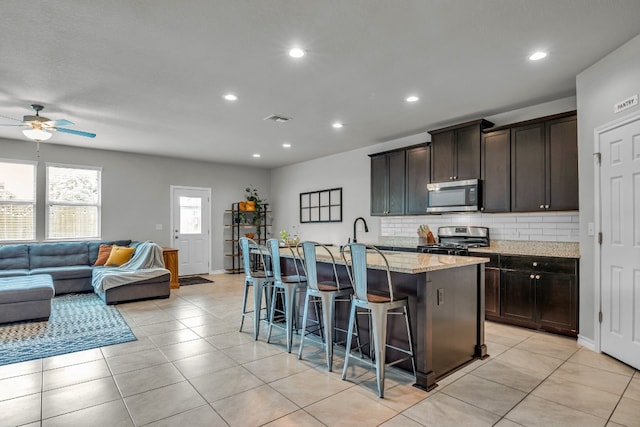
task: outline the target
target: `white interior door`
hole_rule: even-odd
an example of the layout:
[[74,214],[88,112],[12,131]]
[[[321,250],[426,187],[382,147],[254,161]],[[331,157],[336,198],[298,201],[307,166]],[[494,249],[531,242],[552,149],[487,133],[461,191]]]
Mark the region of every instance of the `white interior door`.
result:
[[602,319],[600,330],[600,345],[602,351],[640,370],[640,116],[606,130],[599,134],[599,150],[601,154],[599,186],[600,223],[602,235],[602,243],[600,247],[600,292]]
[[173,247],[178,249],[179,268],[178,272],[179,276],[209,273],[210,250],[211,246],[210,237],[210,189],[205,188],[177,187],[172,186],[172,235]]

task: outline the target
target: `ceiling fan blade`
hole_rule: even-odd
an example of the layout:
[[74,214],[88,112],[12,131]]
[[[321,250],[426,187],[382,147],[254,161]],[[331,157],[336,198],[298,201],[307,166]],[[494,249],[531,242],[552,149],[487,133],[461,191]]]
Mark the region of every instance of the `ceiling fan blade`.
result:
[[42,123],[46,126],[51,127],[66,126],[73,125],[74,123],[70,121],[65,119],[60,119],[62,120],[50,120],[46,122]]
[[17,127],[23,127],[26,125],[22,124],[0,124],[0,126],[4,126]]
[[23,120],[18,119],[11,117],[3,115],[0,115],[0,117],[7,119],[14,120],[14,121],[23,122]]
[[92,138],[93,138],[97,135],[95,133],[91,133],[82,131],[75,130],[63,128],[50,128],[52,129],[62,133],[64,133],[81,136]]

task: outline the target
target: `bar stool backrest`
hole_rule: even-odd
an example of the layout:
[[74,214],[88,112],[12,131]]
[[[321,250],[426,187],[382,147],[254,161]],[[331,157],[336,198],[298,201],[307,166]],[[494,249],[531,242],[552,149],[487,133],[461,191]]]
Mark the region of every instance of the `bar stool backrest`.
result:
[[334,257],[328,247],[319,243],[311,241],[304,241],[302,245],[304,257],[303,261],[305,266],[308,287],[314,290],[318,291],[318,285],[317,262],[316,252],[317,248],[322,248],[330,258],[333,270],[333,281],[337,286],[339,290],[347,286],[341,286],[338,276]]
[[244,272],[247,277],[254,277],[254,272],[251,268],[250,257],[250,250],[255,248],[257,254],[260,258],[260,263],[262,266],[264,275],[269,276],[267,269],[267,265],[265,261],[263,252],[260,250],[260,246],[253,240],[247,237],[240,237],[239,241],[242,254]]
[[[276,281],[282,281],[282,272],[280,262],[280,243],[278,239],[272,239],[268,239],[266,243],[268,248],[271,255],[271,266],[274,277]],[[287,246],[283,249],[288,249],[291,254],[297,278],[300,279],[302,278],[299,271],[298,264],[298,260],[296,254],[291,246]]]
[[[360,300],[369,302],[368,295],[367,262],[367,250],[380,257],[386,268],[388,292],[391,301],[394,301],[393,291],[390,270],[388,261],[385,255],[378,249],[374,246],[367,246],[362,244],[352,243],[342,248],[341,253],[347,267],[347,271],[352,282],[355,297]],[[348,267],[351,263],[351,268]]]

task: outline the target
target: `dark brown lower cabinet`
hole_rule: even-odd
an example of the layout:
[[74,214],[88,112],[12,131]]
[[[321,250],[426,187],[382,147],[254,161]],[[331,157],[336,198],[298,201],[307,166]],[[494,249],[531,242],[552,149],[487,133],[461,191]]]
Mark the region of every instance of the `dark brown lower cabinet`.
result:
[[[514,255],[491,255],[492,262],[485,264],[485,319],[490,320],[576,337],[578,332],[578,260],[567,258],[518,256]],[[474,255],[487,257],[487,253]],[[495,257],[499,260],[497,269]]]

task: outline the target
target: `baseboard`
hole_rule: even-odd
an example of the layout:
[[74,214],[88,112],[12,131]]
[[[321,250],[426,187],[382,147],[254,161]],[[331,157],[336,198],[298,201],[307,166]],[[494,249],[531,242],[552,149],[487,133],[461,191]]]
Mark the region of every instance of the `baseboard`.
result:
[[597,352],[595,343],[592,339],[584,337],[585,336],[579,335],[578,336],[577,342],[582,346],[592,351]]

